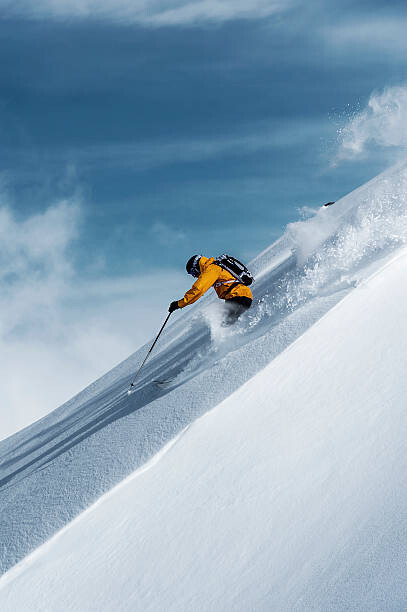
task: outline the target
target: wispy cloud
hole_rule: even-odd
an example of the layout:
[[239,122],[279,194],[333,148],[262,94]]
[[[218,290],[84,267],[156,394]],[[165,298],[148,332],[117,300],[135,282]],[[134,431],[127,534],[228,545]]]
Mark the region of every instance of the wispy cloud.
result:
[[371,95],[366,107],[352,117],[343,128],[339,130],[340,144],[334,163],[347,159],[352,159],[369,154],[373,147],[400,148],[404,150],[407,145],[407,85],[386,88],[382,93],[375,92]]
[[78,148],[66,147],[62,150],[56,148],[39,151],[27,152],[19,150],[15,152],[4,151],[4,156],[12,156],[14,164],[17,159],[27,167],[33,166],[33,162],[39,157],[47,168],[55,167],[59,170],[69,165],[83,169],[94,167],[126,167],[141,172],[152,168],[176,164],[192,163],[221,158],[234,158],[268,151],[298,147],[317,135],[324,136],[326,131],[330,131],[333,125],[327,120],[307,119],[266,122],[258,122],[251,125],[239,127],[232,133],[223,133],[206,137],[176,138],[169,140],[151,140],[132,142],[108,143],[100,143],[96,146],[82,146]]
[[103,270],[89,277],[76,271],[72,250],[76,240],[80,239],[82,208],[77,201],[63,201],[38,214],[19,220],[7,205],[0,207],[0,354],[1,358],[0,381],[2,392],[2,416],[0,430],[0,438],[5,437],[55,408],[131,353],[141,344],[147,341],[165,313],[168,302],[182,292],[184,281],[182,273],[148,274],[141,269],[134,277],[111,278],[104,276]]
[[160,245],[165,246],[171,246],[176,245],[180,242],[184,240],[186,236],[182,230],[178,228],[174,228],[162,222],[155,222],[151,229],[151,235]]
[[33,19],[43,18],[64,19],[90,19],[107,20],[125,23],[136,23],[153,27],[166,26],[193,25],[212,22],[217,23],[235,19],[256,19],[268,16],[286,9],[293,4],[293,0],[234,0],[38,0],[34,3],[30,0],[1,0],[0,5],[3,9],[4,14],[21,16]]
[[335,48],[349,54],[353,53],[357,50],[362,50],[369,51],[374,58],[379,54],[384,55],[405,53],[407,50],[407,39],[405,34],[407,29],[407,17],[400,15],[396,17],[393,15],[381,15],[381,17],[368,15],[364,17],[356,16],[351,20],[347,21],[339,21],[338,23],[322,26],[319,31],[326,43]]
[[165,141],[109,144],[72,151],[72,158],[82,158],[84,162],[112,165],[117,164],[121,166],[126,165],[142,171],[154,167],[180,163],[191,163],[224,156],[229,156],[233,157],[276,147],[278,143],[279,129],[275,133],[270,128],[246,133],[228,134],[205,138],[177,139],[170,141]]
[[49,311],[49,306],[57,299],[63,296],[65,286],[72,274],[72,267],[67,255],[68,247],[76,237],[79,211],[78,204],[64,201],[40,214],[35,215],[19,222],[8,207],[0,208],[0,283],[1,291],[0,302],[1,312],[0,327],[3,337],[20,330],[27,316],[35,307],[45,312]]

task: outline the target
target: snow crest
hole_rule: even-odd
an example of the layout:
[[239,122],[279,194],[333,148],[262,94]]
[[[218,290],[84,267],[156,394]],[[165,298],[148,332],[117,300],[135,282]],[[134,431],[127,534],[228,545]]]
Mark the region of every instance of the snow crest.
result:
[[[311,299],[348,288],[354,287],[363,276],[363,270],[372,265],[379,264],[382,259],[407,244],[407,164],[403,163],[381,175],[366,185],[353,192],[332,206],[315,211],[309,220],[289,224],[281,241],[290,247],[296,259],[296,265],[278,280],[277,287],[263,298],[261,309],[264,313],[289,313]],[[267,251],[260,258],[260,266],[267,257]]]

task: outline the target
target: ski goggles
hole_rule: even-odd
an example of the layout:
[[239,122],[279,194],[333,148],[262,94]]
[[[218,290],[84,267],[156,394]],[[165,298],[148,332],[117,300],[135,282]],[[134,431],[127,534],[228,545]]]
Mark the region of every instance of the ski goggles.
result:
[[200,272],[199,261],[201,257],[201,255],[197,255],[194,260],[191,268],[190,273],[193,277],[197,278],[200,276]]

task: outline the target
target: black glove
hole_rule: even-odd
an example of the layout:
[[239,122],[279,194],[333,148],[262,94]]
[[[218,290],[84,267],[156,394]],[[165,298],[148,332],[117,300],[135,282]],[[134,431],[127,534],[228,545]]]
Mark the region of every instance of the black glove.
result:
[[168,309],[169,312],[171,313],[180,308],[178,304],[178,301],[172,301]]

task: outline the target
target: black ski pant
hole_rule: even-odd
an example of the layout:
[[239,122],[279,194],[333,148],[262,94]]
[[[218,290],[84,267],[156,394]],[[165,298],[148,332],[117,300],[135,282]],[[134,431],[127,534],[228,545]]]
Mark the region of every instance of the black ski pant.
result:
[[245,297],[240,297],[238,296],[225,300],[225,310],[226,308],[225,317],[223,323],[226,327],[227,326],[234,324],[243,313],[249,309],[252,303],[252,299]]

